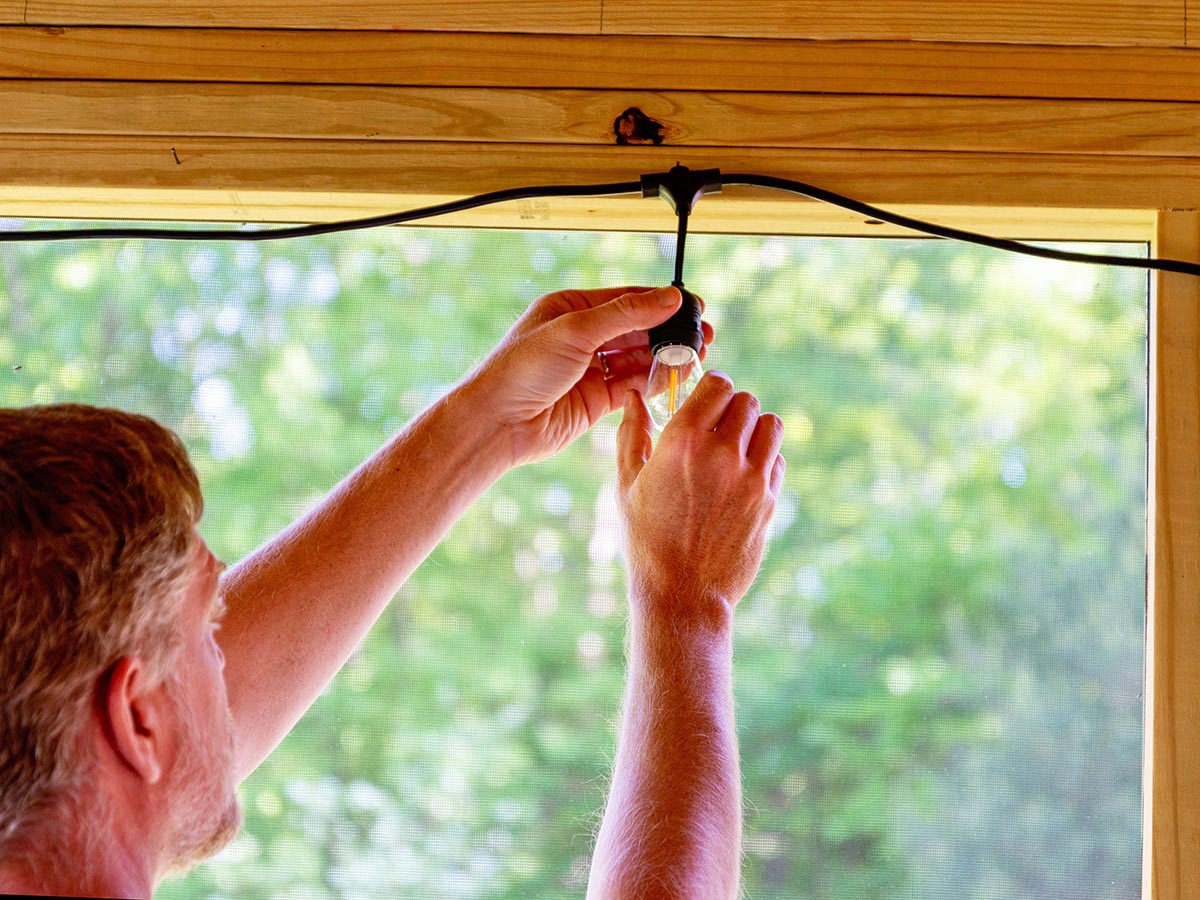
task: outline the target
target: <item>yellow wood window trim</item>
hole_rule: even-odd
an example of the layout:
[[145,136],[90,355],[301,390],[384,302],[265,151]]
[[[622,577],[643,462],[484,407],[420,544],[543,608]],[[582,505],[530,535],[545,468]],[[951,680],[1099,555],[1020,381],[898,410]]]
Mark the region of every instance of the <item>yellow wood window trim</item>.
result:
[[[1155,278],[1151,314],[1152,423],[1150,597],[1147,627],[1149,650],[1147,687],[1148,737],[1145,797],[1147,849],[1144,881],[1153,900],[1186,900],[1200,896],[1200,279],[1168,274]],[[1155,253],[1200,261],[1200,210],[1164,210],[1158,215]]]

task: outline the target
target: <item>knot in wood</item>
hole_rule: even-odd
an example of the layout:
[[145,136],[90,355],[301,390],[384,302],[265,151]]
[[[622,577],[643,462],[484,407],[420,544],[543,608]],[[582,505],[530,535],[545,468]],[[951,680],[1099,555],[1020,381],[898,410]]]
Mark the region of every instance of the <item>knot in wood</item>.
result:
[[638,108],[632,106],[615,119],[613,128],[617,145],[644,144],[662,145],[664,139],[664,133],[666,126],[650,118]]

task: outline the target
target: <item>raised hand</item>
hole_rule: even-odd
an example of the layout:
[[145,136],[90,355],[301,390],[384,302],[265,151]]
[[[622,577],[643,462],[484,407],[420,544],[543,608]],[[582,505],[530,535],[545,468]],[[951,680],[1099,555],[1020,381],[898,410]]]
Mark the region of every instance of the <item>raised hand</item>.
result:
[[660,604],[678,604],[677,616],[696,610],[727,614],[750,587],[761,561],[766,531],[779,493],[786,464],[779,452],[783,435],[782,421],[772,413],[761,413],[757,399],[747,392],[735,392],[730,379],[721,372],[709,372],[665,429],[652,451],[650,417],[640,394],[630,391],[618,439],[619,488],[632,596]]
[[[464,405],[470,405],[470,414],[490,418],[510,447],[513,466],[545,458],[565,447],[604,416],[620,406],[629,388],[644,389],[651,362],[646,330],[666,320],[680,306],[681,298],[676,287],[656,288],[624,288],[558,291],[535,301],[495,349],[463,385]],[[704,343],[712,342],[712,327],[704,324]]]

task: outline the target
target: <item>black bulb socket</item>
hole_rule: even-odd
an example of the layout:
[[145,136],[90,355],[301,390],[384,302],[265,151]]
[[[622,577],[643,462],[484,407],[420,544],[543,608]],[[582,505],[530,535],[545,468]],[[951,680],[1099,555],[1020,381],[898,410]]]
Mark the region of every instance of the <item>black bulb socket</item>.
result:
[[698,355],[703,346],[702,317],[701,303],[698,297],[678,283],[672,283],[682,294],[682,303],[679,309],[663,323],[648,330],[648,336],[652,354],[656,354],[663,346],[678,345],[690,346]]

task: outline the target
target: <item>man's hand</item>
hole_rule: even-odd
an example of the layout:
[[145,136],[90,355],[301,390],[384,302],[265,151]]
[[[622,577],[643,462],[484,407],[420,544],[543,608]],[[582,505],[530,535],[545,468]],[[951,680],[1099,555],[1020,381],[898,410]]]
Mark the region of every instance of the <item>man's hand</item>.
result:
[[618,439],[619,491],[629,572],[628,684],[609,796],[589,875],[588,900],[641,900],[648,897],[696,900],[733,900],[739,895],[741,820],[741,795],[732,688],[732,609],[752,583],[762,557],[766,528],[783,480],[782,424],[776,415],[762,414],[753,395],[735,392],[726,375],[709,372],[662,433],[658,446],[652,449],[649,414],[640,395],[630,390]]
[[669,611],[674,619],[694,613],[718,614],[725,619],[753,581],[763,554],[766,532],[782,482],[786,462],[779,452],[784,429],[778,415],[760,413],[758,400],[747,392],[736,392],[724,373],[708,372],[666,428],[652,453],[650,417],[640,394],[630,390],[618,438],[619,487],[632,598],[645,598],[655,603],[676,603],[680,608]]
[[[540,460],[562,449],[620,404],[629,388],[643,388],[652,362],[645,330],[666,321],[679,307],[682,297],[675,287],[657,289],[629,288],[557,291],[534,302],[485,361],[464,383],[463,413],[492,420],[503,435],[514,465]],[[712,341],[712,327],[704,325],[704,343]]]

